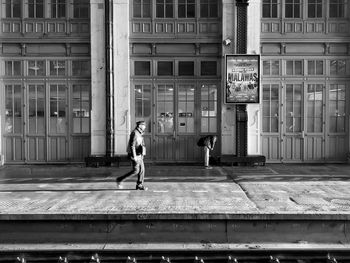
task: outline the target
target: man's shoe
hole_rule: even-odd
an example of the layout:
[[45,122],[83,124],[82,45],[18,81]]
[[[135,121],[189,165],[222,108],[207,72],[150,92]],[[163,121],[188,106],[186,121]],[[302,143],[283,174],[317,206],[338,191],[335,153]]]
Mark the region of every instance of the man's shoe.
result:
[[137,185],[136,188],[136,190],[143,190],[147,191],[148,189],[148,188],[142,185]]
[[116,179],[117,189],[123,189],[123,187],[122,182],[121,182],[117,180]]
[[212,169],[212,167],[210,166],[206,166],[205,169]]

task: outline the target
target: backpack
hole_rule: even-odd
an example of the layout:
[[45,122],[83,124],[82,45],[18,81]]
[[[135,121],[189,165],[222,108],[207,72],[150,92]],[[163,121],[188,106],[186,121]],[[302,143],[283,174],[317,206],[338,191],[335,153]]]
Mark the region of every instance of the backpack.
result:
[[203,137],[199,139],[197,143],[197,146],[202,147],[204,147],[205,146],[204,141],[205,141],[205,137]]

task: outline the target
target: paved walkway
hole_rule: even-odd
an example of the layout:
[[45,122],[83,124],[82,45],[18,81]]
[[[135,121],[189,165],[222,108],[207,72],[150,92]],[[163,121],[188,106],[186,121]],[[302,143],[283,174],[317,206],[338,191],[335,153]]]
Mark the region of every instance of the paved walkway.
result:
[[42,217],[60,218],[70,216],[98,216],[102,217],[141,216],[160,218],[251,218],[289,218],[326,219],[350,219],[350,165],[269,165],[262,167],[215,166],[211,171],[198,166],[150,166],[146,168],[148,191],[135,191],[135,179],[131,179],[124,184],[124,190],[116,189],[115,177],[128,171],[129,167],[114,168],[110,167],[92,168],[73,166],[5,166],[0,168],[0,219],[21,218],[35,215]]

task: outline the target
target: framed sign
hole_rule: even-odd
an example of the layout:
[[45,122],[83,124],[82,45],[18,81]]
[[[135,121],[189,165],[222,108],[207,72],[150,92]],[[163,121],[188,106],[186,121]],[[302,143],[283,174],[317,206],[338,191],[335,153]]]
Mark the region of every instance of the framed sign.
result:
[[226,86],[224,94],[225,94],[225,103],[259,103],[259,88],[260,66],[260,55],[226,55]]

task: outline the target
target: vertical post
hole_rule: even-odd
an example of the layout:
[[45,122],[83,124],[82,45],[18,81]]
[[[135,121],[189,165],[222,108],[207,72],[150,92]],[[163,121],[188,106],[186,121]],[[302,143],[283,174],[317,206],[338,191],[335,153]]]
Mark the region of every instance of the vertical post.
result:
[[[244,105],[236,105],[236,118],[237,122],[236,129],[236,151],[237,157],[242,157],[247,156],[247,144],[248,146],[247,137],[247,118],[248,120],[247,111],[247,107],[244,103]],[[248,0],[236,0],[237,14],[237,42],[236,46],[237,46],[236,50],[237,54],[246,54],[247,50],[247,14]]]
[[114,64],[113,57],[114,59],[113,40],[113,0],[105,0],[105,16],[106,22],[105,20],[106,30],[106,156],[110,157],[114,155]]

